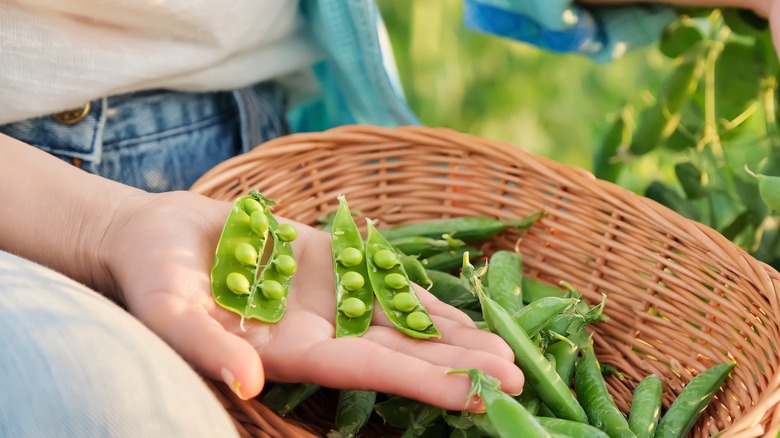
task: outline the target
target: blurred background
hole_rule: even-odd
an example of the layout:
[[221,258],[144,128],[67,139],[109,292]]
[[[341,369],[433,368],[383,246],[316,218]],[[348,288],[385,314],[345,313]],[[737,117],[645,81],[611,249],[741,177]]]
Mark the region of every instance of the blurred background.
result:
[[657,89],[672,64],[654,46],[638,50],[613,63],[599,64],[578,55],[553,54],[522,43],[475,32],[463,27],[461,0],[380,0],[378,4],[385,19],[408,102],[425,125],[450,128],[480,136],[514,143],[535,154],[552,158],[559,162],[591,169],[594,146],[599,143],[609,127],[611,117],[624,103],[645,104],[653,99],[648,90]]
[[595,172],[597,176],[655,200],[685,216],[711,226],[761,260],[780,268],[780,193],[763,193],[753,172],[777,177],[775,187],[780,191],[780,125],[778,121],[778,78],[780,67],[766,21],[743,9],[678,8],[678,20],[667,28],[656,44],[634,51],[608,64],[599,64],[581,56],[548,53],[531,46],[466,29],[462,21],[462,0],[377,0],[389,33],[407,101],[425,125],[449,128],[487,138],[510,142],[532,153]]

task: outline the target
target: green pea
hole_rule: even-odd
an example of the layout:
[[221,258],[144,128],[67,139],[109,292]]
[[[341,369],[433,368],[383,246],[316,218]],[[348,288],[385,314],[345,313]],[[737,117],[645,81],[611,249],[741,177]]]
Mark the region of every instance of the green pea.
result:
[[365,283],[365,278],[359,273],[354,271],[350,271],[341,276],[341,285],[346,289],[350,291],[354,291],[359,289],[363,287]]
[[[415,309],[418,305],[418,301],[411,293],[403,292],[395,295],[391,301],[393,306],[400,311],[405,312],[409,312]],[[418,330],[422,330],[427,327],[427,326],[422,329]],[[423,313],[421,312],[414,312],[417,313]]]
[[383,249],[376,252],[374,256],[374,264],[378,267],[384,269],[390,269],[398,264],[398,258],[396,253],[390,250]]
[[282,285],[278,282],[274,280],[265,280],[259,285],[260,289],[264,296],[270,299],[277,300],[284,296],[284,289]]
[[226,284],[228,288],[233,292],[237,294],[249,294],[249,290],[250,286],[249,280],[243,275],[237,272],[233,272],[228,274],[226,278]]
[[286,242],[290,242],[296,239],[298,235],[298,231],[293,225],[289,224],[281,224],[276,228],[276,233],[280,240]]
[[250,215],[256,211],[264,212],[265,210],[263,206],[256,199],[252,198],[248,198],[244,200],[244,208],[246,212]]
[[406,279],[402,274],[398,273],[391,273],[385,276],[385,282],[387,286],[393,289],[400,289],[409,285]]
[[297,269],[297,264],[294,259],[294,258],[288,255],[281,255],[276,258],[274,262],[276,266],[277,271],[282,274],[286,276],[292,276]]
[[418,331],[422,331],[426,329],[432,325],[432,321],[426,313],[417,311],[419,312],[413,312],[408,315],[406,319],[407,325],[411,328]]
[[351,267],[355,266],[359,264],[363,261],[363,257],[362,253],[359,249],[352,247],[345,247],[341,252],[338,257],[338,261],[345,267]]
[[269,230],[270,224],[268,218],[264,212],[258,210],[251,213],[250,218],[250,228],[257,234],[261,235],[265,234]]
[[240,263],[247,265],[256,265],[258,256],[257,250],[249,243],[242,242],[242,243],[237,244],[234,251],[235,257]]
[[340,311],[350,318],[356,318],[360,317],[365,314],[366,310],[366,306],[364,302],[358,298],[351,297],[344,300],[339,308]]

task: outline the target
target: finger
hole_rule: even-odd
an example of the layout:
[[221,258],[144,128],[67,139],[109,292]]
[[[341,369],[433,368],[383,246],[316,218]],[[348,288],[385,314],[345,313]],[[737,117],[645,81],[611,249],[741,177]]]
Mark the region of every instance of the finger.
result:
[[415,291],[426,309],[431,315],[437,315],[457,322],[468,327],[476,327],[473,321],[466,314],[454,307],[442,301],[441,301],[428,291],[417,285],[415,285]]
[[[204,374],[214,379],[223,380],[241,399],[248,399],[260,393],[264,384],[264,374],[259,355],[253,346],[247,341],[234,334],[227,332],[219,322],[212,318],[204,308],[196,305],[187,305],[179,308],[151,311],[139,316],[151,329],[160,335],[190,364]],[[155,309],[160,309],[167,306],[160,306]]]
[[[327,387],[336,388],[370,390],[403,396],[451,410],[467,410],[478,411],[482,408],[479,403],[467,403],[470,386],[470,380],[464,375],[447,375],[448,367],[433,364],[418,358],[394,351],[384,346],[360,337],[346,337],[326,340],[312,345],[294,358],[287,357],[285,361],[274,357],[267,357],[266,362],[269,379],[280,377],[284,381],[314,382]],[[296,364],[294,369],[289,366],[290,360],[294,360]]]
[[363,337],[382,345],[394,351],[423,360],[430,363],[450,368],[478,368],[501,381],[501,389],[510,394],[516,395],[522,391],[524,380],[521,370],[511,361],[493,354],[478,350],[473,350],[458,346],[414,339],[408,337],[394,329],[374,326]]
[[[431,315],[435,326],[441,335],[439,339],[430,339],[431,342],[435,342],[459,346],[471,350],[478,350],[493,354],[511,362],[514,362],[514,355],[511,349],[501,337],[492,333],[472,327],[465,326],[459,322],[435,315]],[[386,314],[379,308],[375,308],[375,312],[372,322],[372,326],[390,327],[394,327],[393,323],[388,320]]]

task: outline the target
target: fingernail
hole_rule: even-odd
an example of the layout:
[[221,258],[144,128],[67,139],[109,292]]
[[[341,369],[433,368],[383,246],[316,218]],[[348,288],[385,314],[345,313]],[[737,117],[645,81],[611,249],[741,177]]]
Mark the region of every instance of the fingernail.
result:
[[228,386],[239,398],[243,400],[247,400],[247,398],[242,395],[240,391],[240,383],[232,374],[228,369],[223,367],[220,371],[221,376],[223,380]]

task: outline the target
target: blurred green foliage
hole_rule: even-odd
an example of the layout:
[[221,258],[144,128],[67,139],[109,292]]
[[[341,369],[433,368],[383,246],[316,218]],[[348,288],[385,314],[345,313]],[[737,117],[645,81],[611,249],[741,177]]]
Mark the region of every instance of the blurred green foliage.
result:
[[[428,126],[447,127],[479,136],[514,143],[531,152],[570,165],[591,169],[593,149],[609,129],[610,121],[624,103],[642,106],[653,100],[648,90],[656,90],[672,65],[655,47],[638,50],[617,61],[607,64],[599,64],[581,56],[549,53],[529,45],[465,29],[462,19],[462,0],[379,0],[378,4],[386,23],[407,100],[422,122]],[[637,167],[635,176],[654,176],[659,167],[651,159]],[[623,184],[631,187],[633,179]]]

